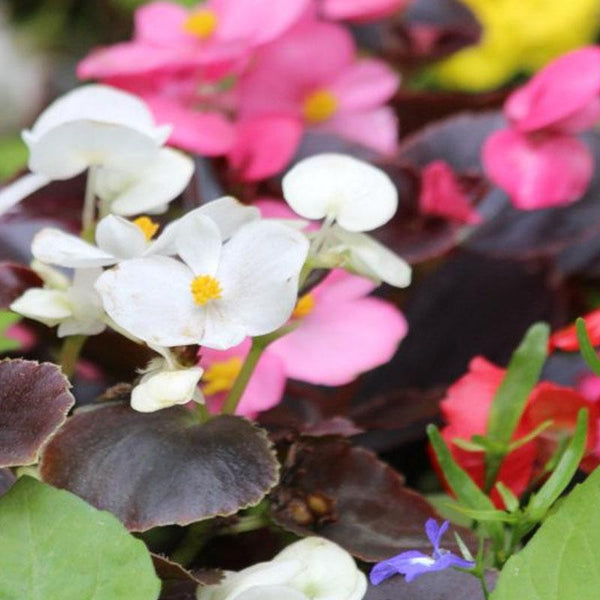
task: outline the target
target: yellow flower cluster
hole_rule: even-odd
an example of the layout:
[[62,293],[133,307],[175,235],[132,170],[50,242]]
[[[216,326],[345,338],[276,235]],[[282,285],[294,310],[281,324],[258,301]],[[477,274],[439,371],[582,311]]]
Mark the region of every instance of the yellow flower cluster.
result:
[[433,68],[432,75],[440,86],[468,91],[480,91],[492,89],[501,85],[518,73],[533,73],[559,55],[593,41],[600,28],[600,2],[596,0],[460,0],[472,10],[483,26],[482,40],[479,44],[458,52]]

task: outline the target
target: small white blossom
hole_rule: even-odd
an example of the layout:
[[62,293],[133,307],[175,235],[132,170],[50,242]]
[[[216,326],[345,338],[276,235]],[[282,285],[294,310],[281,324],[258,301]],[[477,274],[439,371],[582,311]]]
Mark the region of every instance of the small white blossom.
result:
[[[62,337],[73,335],[94,335],[100,333],[105,329],[104,312],[101,299],[93,286],[102,272],[101,269],[82,269],[75,271],[72,283],[66,287],[54,288],[33,288],[28,290],[11,304],[10,309],[15,312],[32,319],[41,322],[50,327],[58,326],[57,336]],[[55,282],[61,280],[54,278]]]
[[232,197],[223,197],[192,211],[180,219],[166,226],[163,232],[155,239],[159,226],[147,217],[138,218],[132,222],[118,216],[112,215],[107,216],[98,223],[95,234],[96,245],[88,243],[78,237],[54,228],[46,228],[37,233],[32,244],[32,253],[35,258],[45,263],[72,268],[86,268],[112,265],[124,260],[157,254],[164,255],[172,255],[177,252],[175,242],[180,224],[196,215],[205,215],[213,218],[221,233],[222,239],[228,239],[241,225],[260,218],[257,208],[244,206]]
[[349,156],[334,153],[317,155],[301,161],[290,170],[283,178],[284,197],[292,209],[301,216],[310,219],[324,219],[322,230],[312,235],[313,241],[311,251],[315,266],[335,267],[340,266],[377,281],[384,281],[399,288],[409,285],[411,277],[411,268],[405,261],[365,233],[383,225],[391,219],[397,210],[398,199],[396,189],[390,178],[381,170],[369,164]]
[[351,555],[336,544],[325,539],[316,537],[310,537],[291,544],[271,561],[255,565],[236,573],[228,572],[223,581],[217,585],[200,587],[197,593],[198,600],[362,600],[367,590],[366,576],[357,568]]
[[185,217],[178,226],[175,242],[176,252],[183,261],[163,256],[153,256],[125,261],[101,275],[96,286],[102,297],[106,311],[116,324],[136,337],[154,345],[168,347],[197,344],[224,350],[238,344],[246,337],[270,333],[285,323],[290,316],[296,303],[299,274],[308,252],[308,242],[304,236],[291,228],[275,223],[257,221],[244,225],[224,244],[221,231],[211,218],[201,214]]

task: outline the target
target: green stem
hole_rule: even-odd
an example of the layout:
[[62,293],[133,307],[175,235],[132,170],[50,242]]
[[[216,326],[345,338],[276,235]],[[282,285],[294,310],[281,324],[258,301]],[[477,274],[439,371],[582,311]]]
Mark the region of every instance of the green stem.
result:
[[171,560],[185,567],[191,564],[204,545],[211,539],[210,531],[214,523],[210,520],[192,523],[188,528],[186,533],[182,541],[171,555]]
[[205,423],[211,419],[212,415],[208,410],[205,404],[201,403],[196,403],[196,415],[201,423]]
[[76,365],[87,336],[81,335],[75,335],[65,338],[59,356],[59,363],[65,376],[71,378],[74,374]]
[[91,236],[93,239],[93,232],[95,220],[95,212],[96,208],[95,201],[96,197],[95,193],[96,183],[97,167],[91,166],[88,171],[84,202],[82,213],[82,228],[81,237],[88,241]]

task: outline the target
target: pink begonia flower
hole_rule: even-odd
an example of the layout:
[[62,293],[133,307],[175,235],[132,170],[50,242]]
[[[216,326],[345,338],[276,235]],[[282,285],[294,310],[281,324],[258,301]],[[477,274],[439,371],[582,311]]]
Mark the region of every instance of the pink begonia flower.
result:
[[207,0],[191,10],[172,2],[153,2],[139,8],[135,15],[135,27],[133,40],[95,51],[79,64],[78,76],[85,79],[139,74],[171,69],[221,64],[224,71],[237,61],[247,59],[251,50],[280,36],[302,16],[309,5],[310,0],[287,0],[281,3],[270,0]]
[[[220,410],[240,371],[244,361],[250,349],[250,340],[247,339],[239,345],[224,351],[202,348],[200,352],[201,359],[200,364],[204,370],[201,382],[201,388],[210,412],[216,415]],[[286,375],[282,361],[267,349],[262,355],[249,383],[237,407],[236,414],[253,418],[259,413],[267,410],[279,404],[283,396],[286,380]]]
[[329,19],[334,20],[367,21],[381,19],[387,16],[391,15],[400,10],[408,4],[409,0],[321,0],[320,4],[323,16]]
[[505,114],[515,128],[522,132],[532,132],[550,128],[554,131],[565,133],[577,133],[592,127],[600,118],[600,46],[589,46],[566,54],[551,63],[539,72],[526,84],[511,94],[504,107]]
[[585,192],[593,175],[594,159],[586,145],[574,137],[566,134],[541,134],[530,136],[511,129],[495,131],[486,141],[483,150],[483,161],[488,177],[509,195],[512,202],[518,209],[531,210],[569,204],[579,199]]
[[[281,38],[258,51],[253,66],[241,77],[238,98],[241,119],[274,119],[271,131],[275,133],[277,126],[284,133],[280,136],[270,134],[266,141],[260,136],[240,136],[241,147],[234,150],[232,155],[242,155],[249,165],[254,165],[262,157],[292,156],[298,145],[297,136],[288,134],[296,127],[309,128],[336,134],[350,141],[364,145],[384,155],[393,153],[397,145],[397,122],[393,109],[383,106],[394,94],[399,84],[399,78],[384,62],[373,59],[358,59],[355,44],[349,32],[341,26],[305,19]],[[251,178],[252,172],[242,172],[242,176]]]
[[462,188],[457,177],[449,165],[445,161],[435,160],[421,170],[421,187],[419,197],[419,203],[420,209],[423,214],[441,217],[462,223],[474,225],[481,222],[481,217],[471,205],[468,197]]
[[376,287],[371,281],[336,269],[319,285],[300,299],[292,318],[300,323],[297,329],[273,343],[269,349],[270,353],[277,355],[283,362],[288,377],[316,384],[334,386],[347,384],[364,372],[386,363],[392,358],[407,332],[407,323],[400,311],[393,305],[379,298],[367,297]]
[[18,323],[8,327],[4,333],[5,337],[18,342],[19,346],[18,351],[25,353],[31,350],[37,342],[37,337],[31,329],[22,323]]

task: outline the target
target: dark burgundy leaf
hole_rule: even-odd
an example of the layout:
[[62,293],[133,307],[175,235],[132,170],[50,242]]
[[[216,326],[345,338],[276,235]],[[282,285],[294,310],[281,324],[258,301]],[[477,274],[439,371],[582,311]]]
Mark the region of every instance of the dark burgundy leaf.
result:
[[272,516],[278,524],[299,535],[317,534],[334,541],[362,560],[373,562],[381,560],[408,549],[426,550],[430,544],[424,533],[424,524],[429,517],[438,517],[430,504],[419,494],[406,488],[402,476],[366,449],[352,446],[345,438],[303,438],[291,446],[282,476],[282,482],[272,495]]
[[10,488],[16,480],[16,479],[11,470],[6,468],[2,468],[4,469],[0,469],[0,496],[9,490]]
[[144,531],[156,526],[175,524],[183,525],[221,515],[229,515],[260,501],[277,481],[278,465],[265,433],[242,418],[225,416],[217,417],[201,425],[192,412],[181,406],[146,414],[137,412],[124,404],[113,405],[83,410],[73,416],[47,447],[42,458],[42,475],[45,481],[78,494],[96,507],[113,512],[130,530]]
[[196,600],[196,593],[198,584],[187,581],[168,581],[163,583],[163,586],[159,600]]
[[[484,600],[484,595],[479,581],[471,575],[450,569],[445,571],[428,573],[409,583],[405,582],[403,577],[396,576],[384,582],[378,586],[370,586],[364,600]],[[491,590],[497,578],[496,572],[487,575],[488,586]]]
[[176,580],[194,583],[196,588],[200,582],[200,579],[196,578],[194,574],[186,569],[181,565],[171,560],[167,557],[156,553],[151,553],[151,557],[157,574],[161,580]]
[[28,289],[32,287],[39,287],[44,284],[37,274],[26,266],[8,262],[0,262],[0,309],[7,309],[13,301],[21,295]]
[[0,467],[27,465],[37,462],[41,449],[66,420],[67,413],[74,403],[74,399],[69,390],[70,384],[56,365],[18,359],[6,359],[0,362]]

